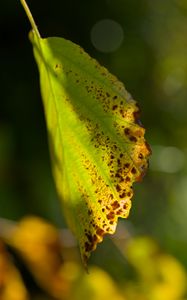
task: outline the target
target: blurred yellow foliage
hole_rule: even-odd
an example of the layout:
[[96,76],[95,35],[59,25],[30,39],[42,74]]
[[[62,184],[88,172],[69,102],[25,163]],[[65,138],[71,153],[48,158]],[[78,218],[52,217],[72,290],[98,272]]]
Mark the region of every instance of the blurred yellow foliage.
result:
[[120,293],[119,289],[113,280],[109,275],[108,273],[101,269],[97,267],[90,267],[89,272],[90,270],[90,274],[84,274],[80,280],[78,282],[71,299],[76,300],[88,299],[91,300],[103,300],[107,299],[118,300],[125,300],[124,296]]
[[14,266],[11,261],[11,258],[6,251],[4,246],[2,242],[0,240],[0,299],[3,300],[28,300],[28,294],[26,289],[24,285],[20,274],[16,268]]
[[[147,237],[138,237],[140,238],[133,239],[129,242],[126,248],[126,254],[130,263],[133,265],[138,275],[138,285],[132,283],[128,286],[129,296],[132,296],[128,299],[141,300],[178,300],[182,298],[187,290],[187,276],[185,271],[181,264],[172,256],[161,252],[157,244],[151,239]],[[137,298],[137,294],[133,295],[132,289],[136,291],[138,286],[139,295]]]
[[[65,251],[60,238],[59,231],[52,225],[41,219],[36,217],[26,217],[14,226],[8,238],[8,242],[21,258],[31,273],[38,285],[46,292],[48,296],[36,294],[32,297],[32,300],[80,300],[84,299],[95,300],[185,300],[185,294],[187,290],[187,280],[186,273],[184,269],[177,259],[170,255],[162,252],[157,243],[149,237],[143,237],[131,238],[123,243],[119,244],[128,262],[134,269],[136,275],[130,282],[128,278],[123,278],[123,283],[119,285],[113,279],[107,272],[96,266],[89,267],[89,274],[86,273],[79,261],[74,258],[63,260],[61,253]],[[0,300],[31,300],[25,287],[20,274],[11,261],[11,257],[7,252],[2,242],[0,244]]]
[[11,245],[18,251],[28,266],[33,275],[41,287],[45,289],[49,294],[58,299],[65,299],[68,293],[69,287],[69,283],[66,279],[61,271],[62,261],[61,251],[62,247],[57,229],[52,225],[41,219],[37,217],[27,217],[22,220],[15,228],[13,232],[12,237],[10,241]]

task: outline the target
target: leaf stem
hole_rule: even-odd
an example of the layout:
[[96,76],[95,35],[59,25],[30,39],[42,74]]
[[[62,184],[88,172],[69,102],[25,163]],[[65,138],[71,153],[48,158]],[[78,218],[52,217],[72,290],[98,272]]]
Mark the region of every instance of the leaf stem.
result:
[[21,3],[23,7],[30,22],[33,29],[38,37],[39,38],[41,38],[41,36],[39,32],[33,17],[29,8],[25,0],[20,0]]

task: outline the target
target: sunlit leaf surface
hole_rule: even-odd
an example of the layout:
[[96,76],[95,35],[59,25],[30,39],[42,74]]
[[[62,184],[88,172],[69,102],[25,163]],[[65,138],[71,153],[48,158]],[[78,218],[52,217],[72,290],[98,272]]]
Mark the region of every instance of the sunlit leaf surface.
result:
[[63,205],[64,213],[70,227],[74,232],[79,242],[82,258],[85,264],[90,254],[96,247],[97,243],[102,241],[104,234],[108,233],[113,234],[116,228],[118,217],[126,218],[129,213],[133,194],[132,183],[140,180],[144,174],[147,167],[147,158],[150,152],[149,148],[144,139],[145,130],[139,123],[139,109],[136,103],[115,76],[111,75],[106,68],[102,67],[77,45],[61,38],[52,38],[40,39],[32,32],[30,36],[34,49],[34,53],[40,73],[41,89],[47,124],[54,177],[58,193]]

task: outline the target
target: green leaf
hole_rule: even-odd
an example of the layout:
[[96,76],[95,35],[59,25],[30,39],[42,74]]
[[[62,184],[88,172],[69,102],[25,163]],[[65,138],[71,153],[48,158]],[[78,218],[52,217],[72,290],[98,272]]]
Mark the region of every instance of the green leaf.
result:
[[85,266],[92,250],[96,248],[98,242],[101,242],[106,233],[114,234],[119,217],[126,218],[129,213],[133,193],[132,186],[133,182],[140,180],[147,167],[147,158],[150,153],[149,147],[144,139],[145,129],[138,123],[139,109],[136,103],[125,89],[122,83],[118,81],[116,77],[110,74],[107,69],[101,66],[77,45],[65,39],[53,37],[42,39],[31,31],[30,38],[34,48],[34,53],[38,66],[40,74],[41,90],[47,124],[54,177],[58,193],[63,205],[64,214],[70,227],[78,239],[82,258]]

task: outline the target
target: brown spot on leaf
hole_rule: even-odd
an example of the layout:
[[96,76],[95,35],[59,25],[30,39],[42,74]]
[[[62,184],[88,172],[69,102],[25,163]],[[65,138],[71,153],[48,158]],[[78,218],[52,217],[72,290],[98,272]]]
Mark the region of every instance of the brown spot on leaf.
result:
[[121,189],[120,185],[117,184],[116,187],[117,192],[119,192]]
[[86,233],[86,237],[87,237],[90,243],[92,243],[92,235],[88,233]]
[[137,138],[135,136],[131,136],[130,135],[129,140],[133,142],[137,142]]
[[88,211],[89,216],[90,215],[92,214],[92,210],[90,208]]
[[125,134],[128,135],[130,134],[130,129],[129,128],[125,128],[124,131]]
[[126,182],[130,182],[130,177],[128,176],[126,176],[125,180]]
[[113,212],[109,212],[111,213],[107,214],[107,219],[109,220],[114,219],[115,215],[115,213]]
[[85,242],[85,250],[86,252],[90,252],[92,249],[91,245],[87,242]]
[[117,159],[118,166],[122,165],[121,164],[121,160],[119,159]]
[[135,133],[136,136],[140,138],[142,135],[143,137],[143,132],[140,130],[136,130]]
[[138,107],[138,110],[134,112],[133,113],[135,123],[138,123],[139,124],[140,113],[140,109]]
[[96,235],[94,233],[93,238],[93,242],[96,243],[98,239]]
[[110,205],[112,206],[114,210],[120,207],[119,203],[117,202],[119,201],[115,201]]
[[125,163],[124,167],[127,168],[131,167],[130,166],[130,164],[129,163]]
[[137,174],[135,173],[137,172],[135,168],[133,167],[131,170],[132,175],[133,174]]
[[116,110],[118,106],[116,105],[115,104],[112,108],[112,110]]
[[128,204],[126,202],[123,206],[123,209],[126,209],[124,210],[128,209]]
[[104,230],[98,227],[96,231],[96,234],[102,237],[104,234]]

